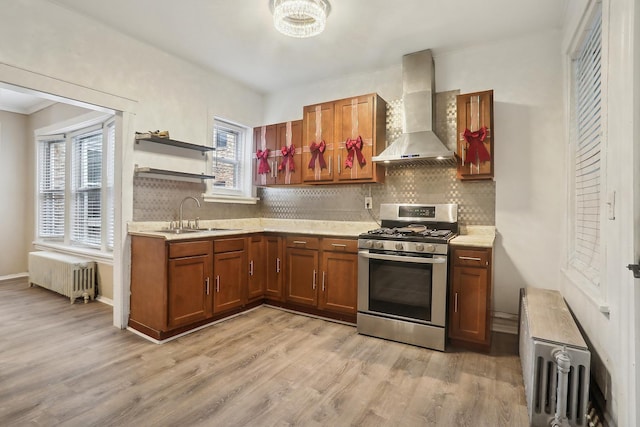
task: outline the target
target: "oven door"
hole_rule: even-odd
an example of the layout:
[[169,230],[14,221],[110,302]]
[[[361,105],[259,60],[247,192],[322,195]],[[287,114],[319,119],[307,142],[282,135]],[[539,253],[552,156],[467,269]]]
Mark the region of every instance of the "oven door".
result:
[[445,325],[447,274],[447,257],[443,255],[434,255],[429,257],[396,255],[387,253],[375,253],[367,251],[360,251],[358,262],[358,312],[444,327]]

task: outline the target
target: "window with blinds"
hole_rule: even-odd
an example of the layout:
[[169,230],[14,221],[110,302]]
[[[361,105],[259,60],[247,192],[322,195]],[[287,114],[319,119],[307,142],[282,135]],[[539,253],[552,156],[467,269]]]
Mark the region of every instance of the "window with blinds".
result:
[[67,135],[38,137],[38,184],[39,192],[38,215],[38,238],[43,241],[62,241],[66,244],[109,251],[113,249],[114,217],[114,172],[115,122],[111,120],[100,125],[77,130]]
[[573,78],[573,105],[574,149],[573,153],[574,169],[574,223],[572,253],[570,259],[571,265],[595,285],[599,287],[601,258],[600,243],[600,217],[602,169],[601,154],[603,143],[602,114],[602,88],[601,65],[602,37],[602,10],[600,5],[596,9],[572,64]]
[[38,207],[38,234],[40,238],[53,239],[64,239],[65,220],[64,216],[65,208],[65,155],[66,141],[64,136],[50,136],[44,139],[40,140],[38,154],[39,159],[38,166],[39,188]]
[[213,159],[213,173],[215,177],[213,184],[214,187],[213,192],[224,190],[229,193],[236,193],[241,194],[245,192],[244,186],[247,184],[243,178],[243,165],[244,147],[246,131],[244,128],[221,120],[214,120],[213,139],[215,149]]

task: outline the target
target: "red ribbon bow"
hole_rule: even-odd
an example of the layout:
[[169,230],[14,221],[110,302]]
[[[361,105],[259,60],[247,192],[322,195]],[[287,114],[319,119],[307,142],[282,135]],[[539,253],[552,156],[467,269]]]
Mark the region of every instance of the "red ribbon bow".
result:
[[345,168],[352,168],[353,164],[354,152],[356,156],[359,164],[362,168],[366,164],[366,160],[363,155],[361,151],[363,146],[363,141],[360,135],[355,139],[348,138],[346,141],[346,148],[348,151],[348,155],[345,161]]
[[285,170],[286,167],[288,171],[293,172],[295,171],[294,157],[295,151],[295,146],[291,145],[290,147],[283,146],[281,149],[281,154],[282,152],[283,159],[281,163],[278,168],[279,171]]
[[478,130],[473,132],[468,129],[466,129],[463,135],[468,144],[466,159],[471,163],[477,165],[482,162],[490,161],[491,157],[483,142],[487,135],[487,130],[486,126],[484,126]]
[[314,142],[310,144],[310,152],[312,153],[312,157],[308,165],[308,169],[315,169],[315,162],[317,157],[320,165],[320,169],[326,168],[326,163],[323,154],[326,149],[326,144],[324,140],[323,140],[318,144]]
[[264,150],[259,150],[257,151],[256,156],[259,160],[258,174],[266,174],[272,171],[271,170],[268,160],[269,150],[268,148]]

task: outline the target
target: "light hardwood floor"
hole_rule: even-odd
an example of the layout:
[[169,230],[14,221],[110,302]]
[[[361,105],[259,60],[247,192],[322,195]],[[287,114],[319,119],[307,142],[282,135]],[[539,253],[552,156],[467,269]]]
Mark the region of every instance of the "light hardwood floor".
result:
[[444,353],[359,335],[353,327],[264,307],[161,345],[151,343],[129,332],[111,327],[111,308],[98,302],[70,305],[68,299],[37,287],[29,288],[25,285],[0,285],[0,426],[428,426],[526,426],[527,418],[519,358],[513,354],[515,341],[486,355],[452,349]]

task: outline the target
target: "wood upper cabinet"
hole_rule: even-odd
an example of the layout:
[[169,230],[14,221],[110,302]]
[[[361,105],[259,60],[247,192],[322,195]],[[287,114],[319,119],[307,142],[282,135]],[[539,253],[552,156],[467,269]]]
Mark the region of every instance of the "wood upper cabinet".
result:
[[261,186],[272,185],[276,183],[277,169],[279,157],[279,151],[277,143],[277,125],[268,125],[254,128],[254,147],[252,159],[254,159],[253,176],[254,185]]
[[264,239],[262,235],[254,235],[247,238],[248,250],[248,264],[247,297],[248,301],[252,301],[263,298],[265,293],[266,273],[266,259],[264,249]]
[[213,310],[214,314],[235,308],[240,307],[246,303],[246,298],[245,291],[247,280],[247,256],[245,250],[245,238],[231,238],[229,239],[220,239],[214,241],[214,257]]
[[265,297],[271,300],[284,301],[283,281],[284,271],[283,267],[284,261],[284,253],[282,239],[280,236],[266,235],[264,239],[265,256],[266,260],[265,269]]
[[350,314],[357,314],[357,273],[358,269],[357,240],[347,239],[323,238],[322,243],[320,294],[318,307],[321,309]]
[[[260,186],[300,184],[302,180],[302,120],[286,122],[254,128],[253,136],[254,144],[254,153],[253,180],[255,185]],[[268,154],[263,153],[268,149]],[[286,149],[284,155],[282,149]]]
[[491,262],[492,250],[488,248],[477,248],[455,247],[452,252],[452,275],[449,302],[450,321],[449,326],[449,338],[456,343],[488,351],[491,344],[491,291],[492,285]]
[[[372,162],[371,157],[380,153],[384,149],[386,129],[386,102],[375,93],[321,104],[303,107],[303,142],[304,146],[303,157],[303,181],[307,183],[380,182],[384,181],[384,170],[381,166]],[[315,151],[313,145],[318,143],[325,141],[325,151],[323,155],[326,167],[322,167],[317,160],[320,154],[315,154],[317,161],[313,161]]]
[[321,182],[330,182],[334,180],[334,164],[333,154],[335,145],[334,124],[334,102],[328,102],[320,104],[303,107],[303,141],[302,164],[302,177],[303,181],[308,183]]
[[286,261],[286,267],[287,271],[286,282],[286,301],[297,304],[312,306],[317,306],[317,297],[319,257],[318,247],[319,245],[319,239],[314,237],[304,236],[287,236]]
[[494,137],[493,114],[493,90],[457,95],[457,148],[458,162],[457,175],[460,180],[475,180],[494,179]]
[[[276,124],[276,136],[277,164],[276,171],[277,169],[276,185],[293,185],[302,183],[302,139],[303,125],[302,120]],[[285,148],[286,150],[285,154],[282,153]]]
[[337,181],[380,182],[384,181],[384,171],[381,165],[371,161],[372,156],[379,154],[384,148],[386,129],[386,102],[376,94],[371,94],[337,101],[334,105],[335,119],[335,138],[337,146],[335,150],[335,159],[337,170]]

